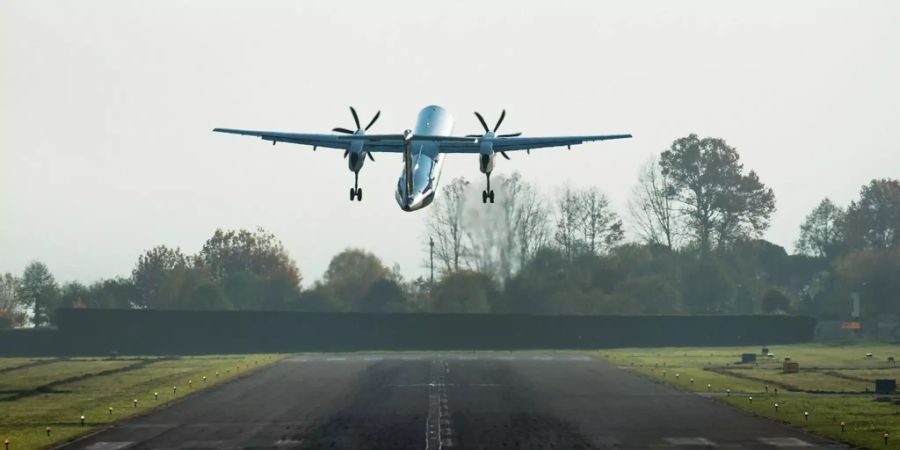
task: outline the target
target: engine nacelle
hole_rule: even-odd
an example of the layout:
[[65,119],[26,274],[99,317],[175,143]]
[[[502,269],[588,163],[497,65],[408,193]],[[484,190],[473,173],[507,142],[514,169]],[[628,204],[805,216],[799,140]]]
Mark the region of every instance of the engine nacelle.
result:
[[354,172],[358,172],[362,168],[365,161],[364,144],[362,141],[354,141],[351,145],[351,147],[348,152],[348,168]]
[[481,153],[479,157],[480,172],[487,174],[492,172],[494,168],[494,162],[495,154],[493,153],[489,154],[485,154]]
[[480,152],[479,163],[481,172],[487,174],[491,173],[494,168],[494,160],[495,154],[493,147],[492,136],[485,136],[488,137],[480,142]]

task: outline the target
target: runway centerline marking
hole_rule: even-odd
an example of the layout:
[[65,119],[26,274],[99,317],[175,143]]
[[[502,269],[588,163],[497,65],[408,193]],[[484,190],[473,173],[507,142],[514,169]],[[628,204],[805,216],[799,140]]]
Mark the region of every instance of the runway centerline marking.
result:
[[431,363],[429,390],[429,400],[425,434],[426,450],[438,450],[444,447],[452,447],[452,432],[446,388],[446,375],[449,371],[449,366],[446,361],[436,360]]

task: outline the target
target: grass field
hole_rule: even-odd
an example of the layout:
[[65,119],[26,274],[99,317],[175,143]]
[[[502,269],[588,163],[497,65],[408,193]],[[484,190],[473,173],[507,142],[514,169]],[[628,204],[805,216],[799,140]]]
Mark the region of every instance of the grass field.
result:
[[[20,358],[0,359],[0,367],[19,367],[0,372],[0,440],[10,440],[10,450],[43,448],[85,433],[96,427],[161,406],[275,361],[281,357],[274,355],[236,355],[172,358],[147,357],[143,358],[95,359],[86,358],[45,361],[41,364],[33,365],[31,360]],[[82,413],[85,418],[85,427],[80,424]],[[46,427],[50,427],[50,437],[46,432]]]
[[[878,378],[900,379],[900,367],[887,359],[890,355],[900,360],[900,345],[880,343],[817,343],[798,345],[770,346],[769,351],[776,354],[773,358],[758,356],[758,364],[741,364],[741,353],[760,353],[760,348],[739,347],[621,349],[600,351],[599,355],[615,364],[685,390],[705,393],[739,408],[862,448],[885,448],[883,435],[889,433],[889,448],[900,448],[900,395],[879,400],[874,394],[874,380]],[[800,373],[791,374],[783,373],[782,366],[785,356],[800,364]]]

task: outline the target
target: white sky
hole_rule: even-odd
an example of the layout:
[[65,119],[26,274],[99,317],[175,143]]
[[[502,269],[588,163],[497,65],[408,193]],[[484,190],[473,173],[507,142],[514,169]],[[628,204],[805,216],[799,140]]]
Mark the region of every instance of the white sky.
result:
[[[632,140],[513,155],[514,161],[499,160],[498,174],[517,170],[549,193],[563,184],[600,186],[623,213],[640,164],[690,132],[725,138],[776,192],[778,209],[766,238],[791,249],[804,215],[825,195],[845,205],[870,178],[900,176],[900,1],[833,2],[482,2],[364,2],[82,1],[4,1],[0,3],[0,272],[20,272],[32,258],[46,261],[59,280],[92,280],[128,274],[141,251],[161,243],[195,253],[216,228],[265,227],[283,241],[308,281],[320,277],[332,255],[349,246],[369,249],[410,276],[422,273],[425,210],[408,214],[398,208],[392,195],[401,167],[399,155],[380,155],[360,173],[366,201],[350,204],[347,191],[354,180],[339,152],[282,144],[273,148],[258,139],[210,133],[214,126],[287,131],[323,132],[353,123],[346,106],[354,104],[365,122],[380,108],[383,115],[372,131],[386,133],[412,127],[419,108],[436,102],[455,114],[457,135],[481,130],[471,111],[480,110],[491,122],[506,107],[505,132],[522,131],[530,135],[634,133]],[[475,156],[453,155],[446,162],[443,181],[462,175],[481,182]]]

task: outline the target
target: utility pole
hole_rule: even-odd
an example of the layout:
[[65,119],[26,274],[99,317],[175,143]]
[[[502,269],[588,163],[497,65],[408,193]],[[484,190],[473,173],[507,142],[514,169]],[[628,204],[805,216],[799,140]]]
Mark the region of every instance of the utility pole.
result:
[[430,281],[432,290],[434,286],[434,243],[433,238],[429,237],[430,255]]

